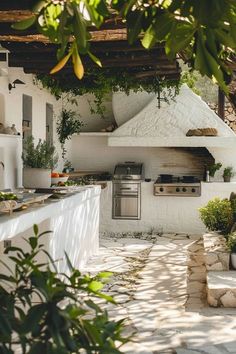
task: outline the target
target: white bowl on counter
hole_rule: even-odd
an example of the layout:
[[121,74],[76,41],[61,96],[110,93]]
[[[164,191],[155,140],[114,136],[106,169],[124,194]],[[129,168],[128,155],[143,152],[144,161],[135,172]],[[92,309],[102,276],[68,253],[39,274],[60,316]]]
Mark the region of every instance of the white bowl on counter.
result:
[[52,177],[51,180],[51,184],[54,185],[58,184],[60,182],[64,183],[65,182],[68,180],[69,176],[64,176],[66,177]]

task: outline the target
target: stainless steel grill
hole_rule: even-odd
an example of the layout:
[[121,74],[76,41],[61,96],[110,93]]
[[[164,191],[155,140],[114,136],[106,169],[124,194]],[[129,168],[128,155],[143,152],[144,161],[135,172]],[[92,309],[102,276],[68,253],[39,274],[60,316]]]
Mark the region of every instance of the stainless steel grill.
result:
[[201,195],[201,190],[200,183],[186,184],[181,183],[175,184],[160,183],[155,183],[154,186],[154,195],[157,196],[171,196],[192,197],[197,197]]
[[199,179],[193,176],[189,176],[175,177],[171,175],[160,175],[156,182],[154,184],[154,195],[157,196],[169,196],[192,197],[197,197],[201,195],[201,185]]
[[143,163],[125,162],[126,163],[116,165],[114,172],[113,183],[113,200],[112,215],[113,219],[141,219],[141,180],[143,177]]

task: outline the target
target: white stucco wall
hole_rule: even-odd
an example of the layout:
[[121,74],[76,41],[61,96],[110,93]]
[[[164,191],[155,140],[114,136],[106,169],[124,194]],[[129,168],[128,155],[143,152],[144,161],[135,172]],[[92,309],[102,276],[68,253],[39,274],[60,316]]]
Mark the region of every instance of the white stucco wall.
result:
[[143,147],[111,147],[107,145],[107,136],[86,136],[80,135],[72,137],[72,149],[73,153],[72,158],[72,163],[76,170],[108,171],[113,174],[115,165],[120,162],[129,161],[141,162],[144,163],[145,169],[145,176],[148,178],[156,179],[160,173],[170,173],[178,175],[190,174],[199,175],[199,166],[202,165],[202,172],[204,163],[198,157],[191,154],[191,152],[183,149],[163,148],[153,147],[155,148]]
[[[186,85],[182,85],[178,96],[169,102],[163,102],[160,109],[158,105],[156,94],[150,102],[133,117],[112,133],[111,139],[114,137],[122,137],[129,138],[146,137],[148,141],[151,137],[170,138],[170,147],[171,145],[171,138],[186,138],[186,134],[189,129],[208,128],[216,128],[218,132],[218,137],[236,137],[235,133],[226,125],[214,111],[210,109],[208,105]],[[126,108],[120,101],[124,113]]]
[[216,197],[223,198],[229,198],[230,194],[232,191],[236,192],[236,183],[225,183],[221,182],[215,183],[201,183],[201,197],[186,197],[164,196],[154,196],[153,193],[153,182],[141,182],[141,220],[112,220],[112,182],[108,182],[108,187],[102,190],[101,197],[100,232],[138,232],[142,231],[149,232],[153,229],[158,232],[181,232],[193,234],[200,234],[206,231],[205,227],[199,217],[199,213],[198,208],[205,205],[211,199]]
[[84,124],[81,130],[85,132],[98,132],[102,129],[104,129],[115,122],[112,109],[111,94],[106,96],[102,104],[105,108],[104,117],[102,117],[98,114],[94,113],[91,113],[91,107],[96,110],[96,106],[94,102],[95,98],[92,94],[88,94],[81,96],[76,97],[76,104],[67,103],[66,106],[67,109],[71,109],[78,112],[78,119],[82,120]]

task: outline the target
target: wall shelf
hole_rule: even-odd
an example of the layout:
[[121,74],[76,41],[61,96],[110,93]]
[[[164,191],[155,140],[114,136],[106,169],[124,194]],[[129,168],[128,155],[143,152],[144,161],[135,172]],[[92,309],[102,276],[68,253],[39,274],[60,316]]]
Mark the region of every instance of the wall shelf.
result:
[[109,136],[113,133],[111,132],[82,132],[78,134],[75,134],[75,136],[92,136],[90,137],[95,136],[93,137],[102,136]]

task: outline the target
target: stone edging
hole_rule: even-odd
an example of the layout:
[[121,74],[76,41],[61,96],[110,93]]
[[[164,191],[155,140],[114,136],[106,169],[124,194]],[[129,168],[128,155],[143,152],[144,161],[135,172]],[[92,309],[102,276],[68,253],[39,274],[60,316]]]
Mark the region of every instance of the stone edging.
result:
[[227,247],[226,241],[223,235],[211,232],[212,233],[207,233],[203,235],[203,243],[205,252],[204,259],[205,257],[205,262],[206,270],[209,271],[228,271],[229,267],[230,253]]

